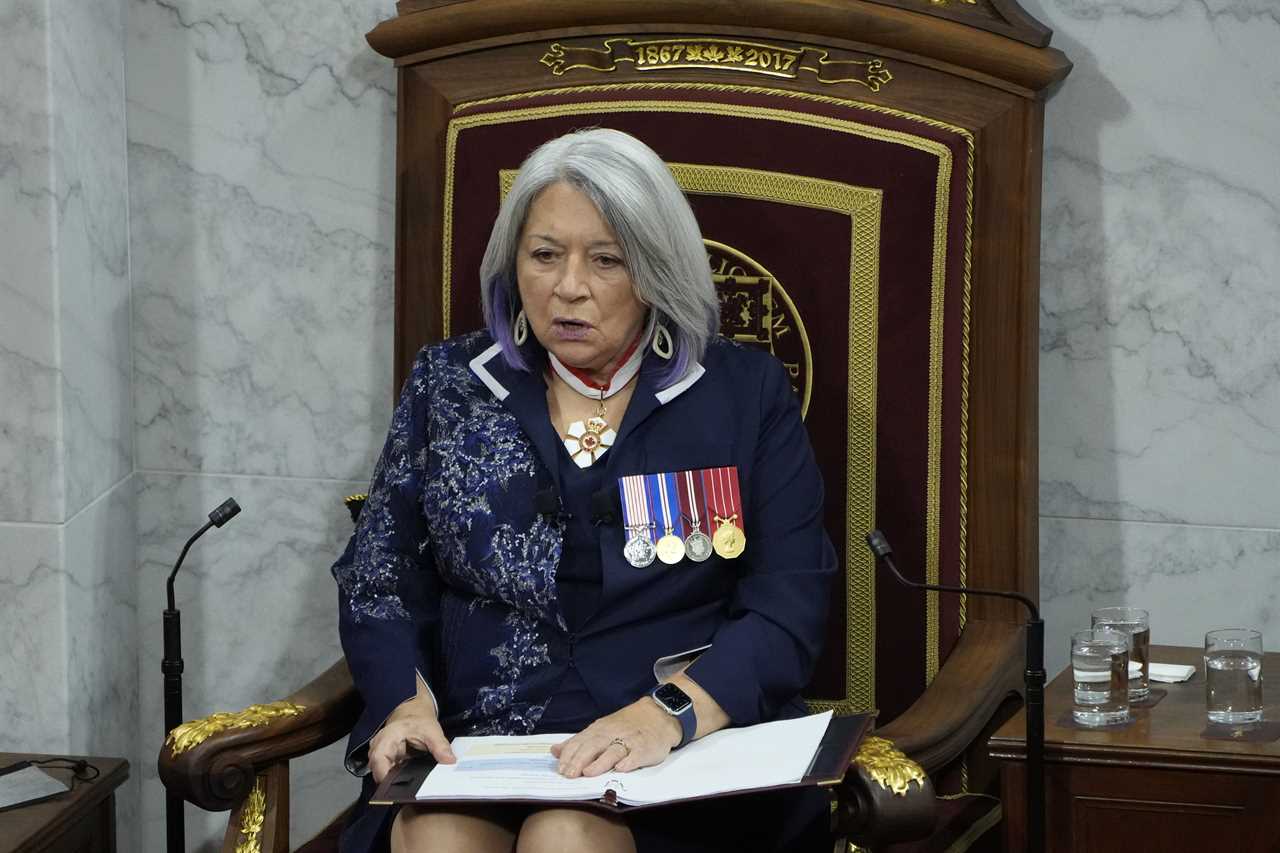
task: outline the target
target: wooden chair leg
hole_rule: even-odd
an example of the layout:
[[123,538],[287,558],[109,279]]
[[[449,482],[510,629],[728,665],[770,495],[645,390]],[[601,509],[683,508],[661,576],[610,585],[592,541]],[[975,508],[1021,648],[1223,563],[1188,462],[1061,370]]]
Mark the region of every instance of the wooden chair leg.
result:
[[258,775],[253,787],[245,798],[231,813],[221,849],[222,853],[289,853],[289,788],[288,761],[282,761],[272,765]]

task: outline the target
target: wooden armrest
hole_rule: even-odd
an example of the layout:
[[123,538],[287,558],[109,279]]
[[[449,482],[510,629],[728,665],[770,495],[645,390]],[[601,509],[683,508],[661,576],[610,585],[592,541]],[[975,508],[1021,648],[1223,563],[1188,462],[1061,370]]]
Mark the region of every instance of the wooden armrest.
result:
[[[217,715],[178,727],[167,739],[158,757],[159,775],[166,788],[205,810],[220,811],[231,809],[249,793],[259,772],[269,765],[303,755],[329,745],[350,733],[363,707],[344,659],[284,700],[265,706],[253,706],[238,714]],[[175,741],[174,733],[183,735]]]
[[1015,623],[972,621],[965,626],[959,642],[925,692],[908,710],[875,733],[891,740],[930,774],[949,763],[972,743],[1006,697],[1021,688],[1025,648],[1024,627]]

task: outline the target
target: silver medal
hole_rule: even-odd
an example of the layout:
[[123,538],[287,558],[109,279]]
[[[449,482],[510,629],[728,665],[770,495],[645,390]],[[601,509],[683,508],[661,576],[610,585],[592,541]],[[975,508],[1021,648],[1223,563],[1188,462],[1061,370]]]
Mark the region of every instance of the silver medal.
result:
[[624,556],[633,567],[644,568],[652,564],[656,557],[656,549],[649,536],[637,534],[628,539],[624,547]]
[[709,558],[713,551],[713,545],[711,539],[700,531],[695,531],[687,536],[684,542],[685,546],[686,556],[693,561],[702,562]]

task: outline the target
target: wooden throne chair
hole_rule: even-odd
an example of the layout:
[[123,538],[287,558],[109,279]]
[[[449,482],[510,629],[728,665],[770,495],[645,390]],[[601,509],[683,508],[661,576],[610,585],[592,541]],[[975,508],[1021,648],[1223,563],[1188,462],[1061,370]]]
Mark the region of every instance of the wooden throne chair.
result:
[[[846,713],[878,708],[877,734],[911,759],[899,762],[884,740],[849,773],[837,810],[842,829],[866,847],[929,833],[936,816],[932,794],[993,791],[993,772],[983,759],[984,736],[1017,708],[1022,668],[1022,616],[1010,602],[919,593],[879,576],[862,537],[879,526],[895,545],[899,564],[918,580],[1016,590],[1038,599],[1036,463],[1038,267],[1042,126],[1045,96],[1071,69],[1046,30],[1011,0],[665,0],[399,0],[399,16],[374,28],[368,42],[399,67],[395,348],[397,389],[421,345],[482,326],[476,272],[497,207],[523,158],[539,143],[575,128],[608,125],[641,137],[667,161],[698,215],[721,299],[724,335],[772,351],[789,369],[827,486],[826,526],[843,562],[839,601],[833,603],[826,651],[808,693],[812,707]],[[255,826],[257,850],[288,851],[288,760],[346,736],[361,707],[342,662],[288,698],[210,723],[196,720],[161,751],[160,770],[165,785],[205,809],[233,810],[225,850],[239,849]],[[886,793],[894,781],[916,799],[908,806]],[[998,821],[998,805],[964,821]]]

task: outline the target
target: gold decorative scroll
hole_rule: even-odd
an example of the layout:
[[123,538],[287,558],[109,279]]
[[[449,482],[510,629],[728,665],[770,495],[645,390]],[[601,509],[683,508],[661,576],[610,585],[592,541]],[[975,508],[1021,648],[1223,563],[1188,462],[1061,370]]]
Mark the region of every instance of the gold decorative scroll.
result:
[[639,41],[629,38],[614,38],[605,40],[603,48],[569,47],[553,42],[540,60],[557,77],[577,68],[609,73],[618,69],[618,63],[630,63],[638,71],[696,68],[744,72],[795,80],[801,70],[813,73],[818,81],[825,84],[856,83],[876,93],[894,78],[882,59],[850,60],[831,60],[826,50],[812,47],[790,48],[762,43],[713,38],[680,38]]
[[258,776],[241,809],[240,839],[233,853],[261,853],[261,835],[265,821],[266,799],[263,776]]
[[897,796],[904,796],[909,792],[911,782],[916,782],[922,789],[926,776],[920,765],[908,758],[890,741],[882,737],[868,736],[860,745],[853,763],[865,770],[870,777],[883,788],[890,790]]
[[276,719],[297,716],[305,707],[285,700],[266,704],[254,704],[238,712],[219,712],[202,719],[190,721],[175,727],[168,735],[165,742],[175,756],[197,746],[215,734],[226,730],[266,726]]

